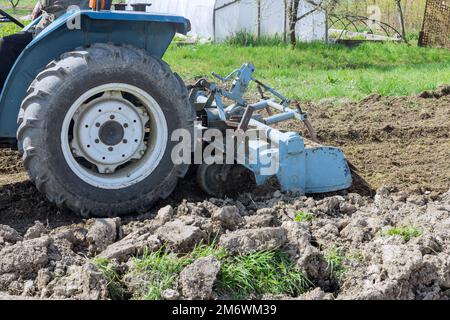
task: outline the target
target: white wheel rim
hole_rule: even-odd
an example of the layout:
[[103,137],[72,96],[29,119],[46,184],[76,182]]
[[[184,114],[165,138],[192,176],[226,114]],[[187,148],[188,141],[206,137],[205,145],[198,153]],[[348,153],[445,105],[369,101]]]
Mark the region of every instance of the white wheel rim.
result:
[[67,164],[76,175],[85,182],[95,187],[105,189],[121,189],[138,183],[149,176],[158,166],[165,152],[168,139],[168,132],[166,119],[160,106],[153,97],[141,89],[131,85],[119,83],[112,83],[103,85],[90,89],[75,101],[69,109],[64,118],[61,135],[61,147]]

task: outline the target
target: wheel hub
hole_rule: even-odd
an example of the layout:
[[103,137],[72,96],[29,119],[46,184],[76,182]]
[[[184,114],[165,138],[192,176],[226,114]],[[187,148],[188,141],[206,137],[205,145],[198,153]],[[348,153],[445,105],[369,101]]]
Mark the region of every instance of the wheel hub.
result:
[[109,146],[114,146],[118,144],[123,141],[124,133],[124,129],[122,125],[116,121],[108,121],[102,125],[101,126],[99,132],[99,140],[103,143]]
[[119,83],[107,83],[90,89],[81,95],[69,108],[65,115],[61,130],[61,146],[65,161],[75,175],[88,184],[97,188],[119,190],[136,184],[144,180],[157,169],[166,152],[167,144],[169,140],[167,121],[165,115],[158,102],[147,92],[131,84]]
[[80,107],[74,116],[74,135],[71,145],[72,151],[74,155],[84,158],[97,167],[99,173],[112,173],[120,166],[133,159],[140,159],[144,154],[147,147],[144,141],[144,137],[146,124],[149,120],[149,116],[144,108],[135,106],[129,101],[124,99],[120,93],[109,92],[101,97],[94,100]]

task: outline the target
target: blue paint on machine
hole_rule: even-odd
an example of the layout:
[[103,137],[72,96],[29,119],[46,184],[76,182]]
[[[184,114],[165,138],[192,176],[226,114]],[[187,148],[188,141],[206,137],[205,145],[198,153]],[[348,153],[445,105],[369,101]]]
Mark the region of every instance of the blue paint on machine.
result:
[[[63,54],[74,50],[80,47],[86,47],[96,43],[110,43],[130,45],[145,50],[155,57],[162,57],[176,33],[186,34],[190,29],[190,22],[185,18],[178,16],[137,12],[124,12],[83,10],[76,12],[68,12],[60,17],[40,33],[26,48],[17,60],[8,77],[0,96],[0,138],[15,138],[17,129],[17,118],[21,103],[25,97],[27,89],[40,71],[52,61],[59,58]],[[79,19],[80,28],[73,28],[75,19]],[[24,29],[27,29],[38,22],[34,21]]]
[[[245,150],[245,154],[238,152],[236,160],[243,165],[253,173],[257,185],[263,185],[272,177],[276,177],[283,191],[288,191],[313,194],[331,192],[349,188],[352,183],[351,171],[343,153],[339,148],[323,146],[318,141],[314,130],[308,119],[308,114],[302,111],[298,103],[296,109],[289,108],[294,103],[272,88],[253,77],[256,68],[251,64],[245,64],[224,78],[214,73],[213,76],[223,83],[232,82],[232,86],[228,89],[201,79],[196,86],[201,90],[193,90],[191,100],[196,101],[203,107],[206,112],[209,123],[232,120],[238,115],[239,122],[238,126],[237,141],[242,141],[235,147],[241,150]],[[270,126],[288,120],[303,121],[314,141],[306,143],[302,136],[296,132],[282,132]],[[253,80],[259,88],[260,92],[265,91],[262,95],[262,100],[254,104],[249,104],[245,101],[244,94]],[[239,139],[239,134],[247,135],[258,131],[258,138],[250,138],[247,144],[244,138]],[[253,113],[265,109],[270,116],[264,118],[259,114]],[[224,105],[223,97],[234,102],[228,106]],[[267,94],[271,94],[275,99],[267,99]],[[215,145],[216,149],[221,149],[221,145]]]

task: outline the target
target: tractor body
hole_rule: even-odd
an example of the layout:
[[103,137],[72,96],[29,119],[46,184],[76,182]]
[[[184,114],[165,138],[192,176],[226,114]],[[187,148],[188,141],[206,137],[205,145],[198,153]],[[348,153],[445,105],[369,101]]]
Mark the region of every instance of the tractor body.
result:
[[[85,216],[116,216],[148,211],[159,199],[167,198],[174,190],[179,179],[186,175],[192,163],[174,161],[173,151],[178,145],[171,137],[181,129],[195,139],[195,131],[237,129],[234,138],[238,152],[228,152],[224,145],[205,139],[200,146],[200,151],[210,145],[226,153],[232,164],[200,163],[197,169],[197,179],[204,192],[218,196],[244,182],[239,178],[249,174],[258,186],[276,176],[282,190],[309,193],[331,192],[347,188],[351,185],[351,172],[341,149],[308,143],[298,132],[283,132],[271,126],[292,119],[304,122],[314,140],[315,134],[306,114],[297,105],[297,110],[290,108],[291,101],[253,77],[255,66],[245,64],[225,78],[214,75],[225,83],[232,82],[230,89],[202,80],[196,85],[187,87],[178,75],[161,59],[176,33],[187,34],[191,23],[183,17],[139,12],[83,10],[65,13],[36,36],[18,58],[9,74],[0,96],[0,142],[16,144],[23,155],[24,166],[38,190],[45,194],[50,201],[61,207]],[[256,82],[262,95],[261,101],[255,104],[246,103],[245,94],[251,81]],[[259,131],[259,136],[239,141],[240,136]],[[269,116],[264,118],[259,112],[265,109]],[[265,94],[273,95],[274,99],[265,98]],[[225,101],[232,101],[232,105],[225,105]],[[33,27],[35,21],[24,29]]]

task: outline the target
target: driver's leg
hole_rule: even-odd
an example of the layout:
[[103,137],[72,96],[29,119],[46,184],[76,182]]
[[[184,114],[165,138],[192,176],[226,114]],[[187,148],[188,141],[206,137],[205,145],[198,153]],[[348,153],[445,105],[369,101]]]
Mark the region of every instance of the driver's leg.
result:
[[0,61],[1,59],[0,68],[0,91],[1,91],[8,75],[10,71],[16,60],[26,46],[32,41],[33,37],[31,32],[19,32],[19,33],[2,38],[0,38]]

